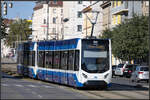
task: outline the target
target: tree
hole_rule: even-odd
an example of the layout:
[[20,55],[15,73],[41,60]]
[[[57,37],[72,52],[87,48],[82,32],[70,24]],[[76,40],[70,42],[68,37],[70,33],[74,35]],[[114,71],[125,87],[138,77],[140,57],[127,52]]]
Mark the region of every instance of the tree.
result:
[[109,37],[108,34],[104,34],[109,31],[104,31],[105,33],[103,33],[104,36],[102,37],[108,37],[112,39],[112,52],[114,55],[116,57],[120,59],[125,61],[138,60],[144,60],[148,59],[149,46],[148,33],[148,16],[138,16],[134,15],[133,18],[127,20],[121,24],[117,26],[111,31],[110,30],[111,35]]
[[28,27],[32,24],[25,19],[24,20],[20,19],[21,20],[16,21],[11,24],[10,23],[10,28],[9,33],[6,39],[8,45],[12,45],[12,43],[15,43],[17,41],[23,41],[28,40],[28,36],[33,33],[32,32],[32,30]]
[[6,27],[8,27],[4,24],[4,20],[1,16],[1,22],[2,20],[1,27],[1,39],[5,38],[8,34],[6,32]]

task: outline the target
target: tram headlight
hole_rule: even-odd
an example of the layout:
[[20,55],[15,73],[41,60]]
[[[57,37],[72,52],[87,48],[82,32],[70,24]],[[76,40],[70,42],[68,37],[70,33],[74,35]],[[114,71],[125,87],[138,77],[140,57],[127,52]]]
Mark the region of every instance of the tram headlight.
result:
[[82,73],[83,77],[86,78],[88,77],[86,74]]
[[109,74],[108,72],[106,75],[104,75],[105,80]]

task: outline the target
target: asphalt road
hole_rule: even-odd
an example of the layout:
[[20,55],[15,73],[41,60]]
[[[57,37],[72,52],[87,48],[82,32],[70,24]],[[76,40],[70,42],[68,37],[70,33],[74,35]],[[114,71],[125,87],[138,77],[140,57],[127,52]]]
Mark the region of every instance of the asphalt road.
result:
[[41,81],[34,81],[25,80],[20,78],[16,78],[12,76],[2,73],[3,76],[1,80],[1,99],[93,99],[85,95],[79,93],[79,92],[67,90],[68,89],[63,88],[63,86],[56,85],[50,84],[45,83]]
[[62,85],[46,82],[41,81],[28,78],[19,78],[4,74],[5,73],[2,73],[3,77],[1,80],[1,99],[149,99],[149,90],[148,83],[142,83],[140,84],[144,87],[136,87],[136,86],[135,82],[134,84],[130,82],[130,79],[119,77],[113,78],[112,81],[112,86],[107,90],[87,89],[83,90],[75,89],[72,87],[70,87]]
[[130,78],[121,77],[117,76],[114,76],[112,79],[112,83],[116,84],[120,85],[119,84],[123,86],[124,85],[131,87],[139,87],[137,86],[145,88],[149,88],[149,83],[148,83],[145,81],[140,81],[139,83],[133,82],[132,82]]

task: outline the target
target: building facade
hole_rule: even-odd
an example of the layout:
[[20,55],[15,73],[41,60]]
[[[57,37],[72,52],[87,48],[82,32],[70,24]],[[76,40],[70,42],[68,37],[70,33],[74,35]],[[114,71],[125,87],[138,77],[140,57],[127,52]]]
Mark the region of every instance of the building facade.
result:
[[32,21],[33,19],[32,23],[32,27],[33,31],[32,35],[33,39],[31,40],[35,41],[40,40],[44,40],[48,39],[49,40],[53,39],[57,39],[57,40],[62,38],[62,28],[63,12],[63,2],[61,1],[49,1],[47,5],[46,1],[39,1],[41,2],[37,2],[35,8],[34,6],[34,11]]
[[63,22],[64,35],[64,39],[77,38],[82,38],[84,37],[83,28],[84,23],[84,19],[83,15],[84,16],[82,12],[82,10],[85,6],[90,5],[91,2],[89,1],[64,1],[63,3],[63,7],[64,11],[63,16],[64,19],[66,19],[68,20]]
[[141,1],[142,3],[142,11],[143,13],[142,14],[146,16],[149,16],[149,1]]
[[103,30],[108,29],[111,27],[111,16],[112,18],[111,13],[111,2],[109,1],[103,1],[103,2],[100,6],[102,9],[103,15],[103,19],[102,17],[103,21],[102,20],[103,26],[102,24],[103,29],[102,27]]
[[111,13],[112,17],[111,24],[112,28],[119,24],[122,24],[120,23],[126,20],[124,19],[129,19],[133,17],[134,14],[138,15],[142,15],[142,5],[141,1],[111,1],[112,6]]

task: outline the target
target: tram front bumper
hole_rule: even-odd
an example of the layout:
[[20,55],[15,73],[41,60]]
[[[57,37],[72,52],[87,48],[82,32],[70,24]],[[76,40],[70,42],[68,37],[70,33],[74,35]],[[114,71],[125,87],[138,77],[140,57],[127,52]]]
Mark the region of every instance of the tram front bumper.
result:
[[104,81],[96,81],[90,80],[84,83],[85,88],[86,87],[107,87],[107,83]]

